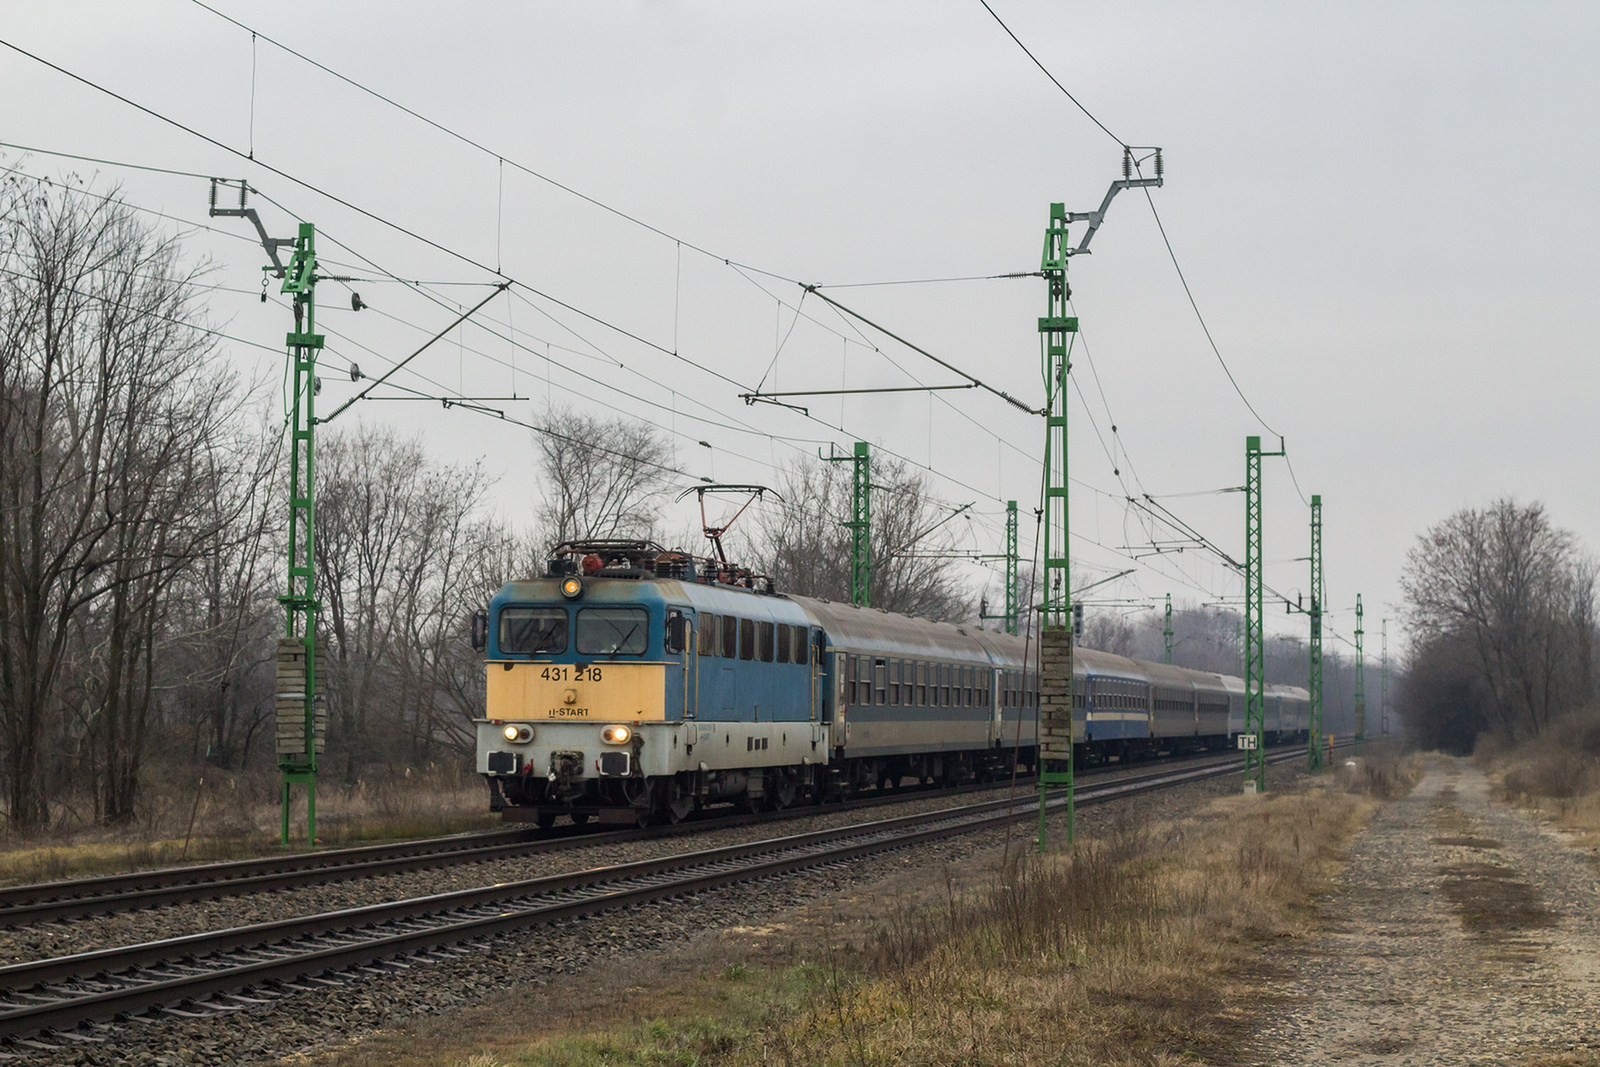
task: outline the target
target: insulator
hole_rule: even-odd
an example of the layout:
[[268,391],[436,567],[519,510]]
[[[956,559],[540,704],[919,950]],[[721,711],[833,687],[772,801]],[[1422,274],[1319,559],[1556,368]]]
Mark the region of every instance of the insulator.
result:
[[1125,146],[1122,167],[1122,173],[1125,180],[1131,178],[1132,172],[1131,150]]
[[213,178],[210,188],[210,207],[214,213],[217,201],[217,182]]
[[1164,173],[1164,165],[1161,150],[1158,148],[1155,153],[1155,174],[1158,179],[1163,177]]

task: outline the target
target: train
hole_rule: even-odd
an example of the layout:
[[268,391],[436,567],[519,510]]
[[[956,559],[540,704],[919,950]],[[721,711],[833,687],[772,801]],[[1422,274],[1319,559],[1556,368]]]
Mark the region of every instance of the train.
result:
[[[642,540],[589,540],[556,545],[543,576],[505,584],[473,618],[473,642],[486,661],[485,715],[475,721],[477,770],[488,782],[490,807],[511,822],[675,822],[711,805],[732,804],[751,810],[838,799],[915,783],[952,785],[1037,767],[1038,678],[1025,659],[1038,648],[1019,635],[776,591],[769,579],[718,559],[698,557]],[[1080,649],[1074,652],[1074,754],[1079,766],[1233,748],[1245,726],[1245,685],[1239,678]],[[1268,745],[1306,737],[1308,693],[1299,687],[1268,686],[1263,730]]]

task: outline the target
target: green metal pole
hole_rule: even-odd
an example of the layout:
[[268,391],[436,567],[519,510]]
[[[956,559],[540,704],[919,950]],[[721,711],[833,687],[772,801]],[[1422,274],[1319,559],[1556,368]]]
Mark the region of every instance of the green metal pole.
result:
[[1356,616],[1355,635],[1356,656],[1355,671],[1354,734],[1358,745],[1365,739],[1365,725],[1366,707],[1364,683],[1364,649],[1363,608],[1361,594],[1356,597]]
[[325,339],[315,332],[315,288],[317,267],[314,225],[302,222],[280,291],[292,296],[296,328],[286,338],[293,369],[293,401],[291,417],[290,518],[288,533],[288,583],[286,595],[280,598],[286,609],[286,637],[301,639],[304,649],[304,751],[300,758],[288,757],[279,762],[283,780],[283,844],[289,844],[290,783],[303,782],[307,789],[307,843],[315,845],[316,732],[316,618],[319,606],[315,590],[314,526],[316,361]]
[[1164,655],[1164,662],[1169,665],[1173,665],[1173,641],[1171,596],[1169,592],[1165,599]]
[[1322,503],[1320,495],[1313,494],[1310,501],[1311,515],[1311,544],[1310,569],[1311,601],[1309,615],[1310,622],[1308,699],[1308,772],[1317,773],[1323,769],[1324,760],[1322,739],[1323,724],[1322,606],[1324,597],[1322,547]]
[[[1068,421],[1067,384],[1070,371],[1070,342],[1078,327],[1077,318],[1067,314],[1068,289],[1065,275],[1069,251],[1064,203],[1052,203],[1040,267],[1047,284],[1047,315],[1037,320],[1042,343],[1041,368],[1046,394],[1046,410],[1044,529],[1044,594],[1040,618],[1042,632],[1065,631],[1065,638],[1053,634],[1048,647],[1065,649],[1065,664],[1051,663],[1052,684],[1064,667],[1064,681],[1051,687],[1065,692],[1050,694],[1048,706],[1056,710],[1057,720],[1064,713],[1068,734],[1064,756],[1044,760],[1041,745],[1040,802],[1037,846],[1042,853],[1046,846],[1046,796],[1050,786],[1067,787],[1068,844],[1075,838],[1074,746],[1076,737],[1072,658],[1068,472]],[[1041,664],[1045,663],[1045,633],[1041,633]],[[1046,703],[1043,699],[1039,711],[1043,730]],[[1042,667],[1040,677],[1042,691],[1047,681]]]
[[852,573],[852,603],[862,607],[870,606],[871,553],[870,518],[871,479],[869,446],[867,442],[855,442],[853,469]]
[[1020,602],[1019,591],[1018,517],[1017,502],[1011,499],[1007,504],[1006,535],[1006,599],[1004,625],[1006,633],[1014,635],[1019,632]]
[[1247,436],[1245,500],[1246,516],[1244,649],[1246,696],[1245,734],[1250,740],[1246,749],[1246,790],[1265,792],[1264,709],[1264,651],[1262,533],[1262,453],[1259,436]]
[[870,447],[868,443],[857,441],[850,455],[821,457],[828,462],[848,462],[852,464],[852,519],[841,525],[852,531],[850,582],[851,603],[861,607],[870,607],[871,557],[871,490]]

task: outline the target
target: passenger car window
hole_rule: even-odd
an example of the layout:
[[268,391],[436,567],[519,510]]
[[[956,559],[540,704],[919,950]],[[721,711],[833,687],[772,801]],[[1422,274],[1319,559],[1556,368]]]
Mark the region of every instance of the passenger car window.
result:
[[580,609],[577,614],[576,631],[576,649],[581,654],[606,655],[640,655],[648,649],[648,614],[643,608],[607,608],[593,607]]
[[501,653],[524,654],[552,654],[566,652],[568,640],[568,615],[564,608],[508,607],[501,609],[499,617],[499,649]]

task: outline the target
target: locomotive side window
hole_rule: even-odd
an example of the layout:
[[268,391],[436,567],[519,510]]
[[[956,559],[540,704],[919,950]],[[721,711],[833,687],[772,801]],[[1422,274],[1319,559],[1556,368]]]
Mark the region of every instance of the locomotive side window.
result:
[[776,627],[776,663],[789,663],[791,658],[791,625],[780,623]]
[[553,654],[566,652],[568,640],[568,616],[564,608],[505,607],[499,613],[499,648],[502,653],[523,654]]
[[697,640],[697,651],[700,656],[716,656],[719,646],[719,638],[718,615],[701,612],[698,617],[699,625]]
[[648,613],[642,608],[607,608],[593,607],[578,610],[576,626],[576,649],[581,654],[618,655],[640,655],[648,648]]
[[748,619],[739,619],[739,658],[743,660],[754,660],[756,651],[755,630],[755,621]]
[[721,658],[736,658],[738,654],[738,624],[739,620],[731,616],[721,616],[719,620],[721,631]]
[[810,664],[810,659],[808,652],[809,642],[808,638],[809,634],[808,628],[802,625],[793,627],[792,632],[792,662],[799,664]]
[[760,660],[766,662],[774,662],[774,624],[768,621],[757,622],[757,646]]

